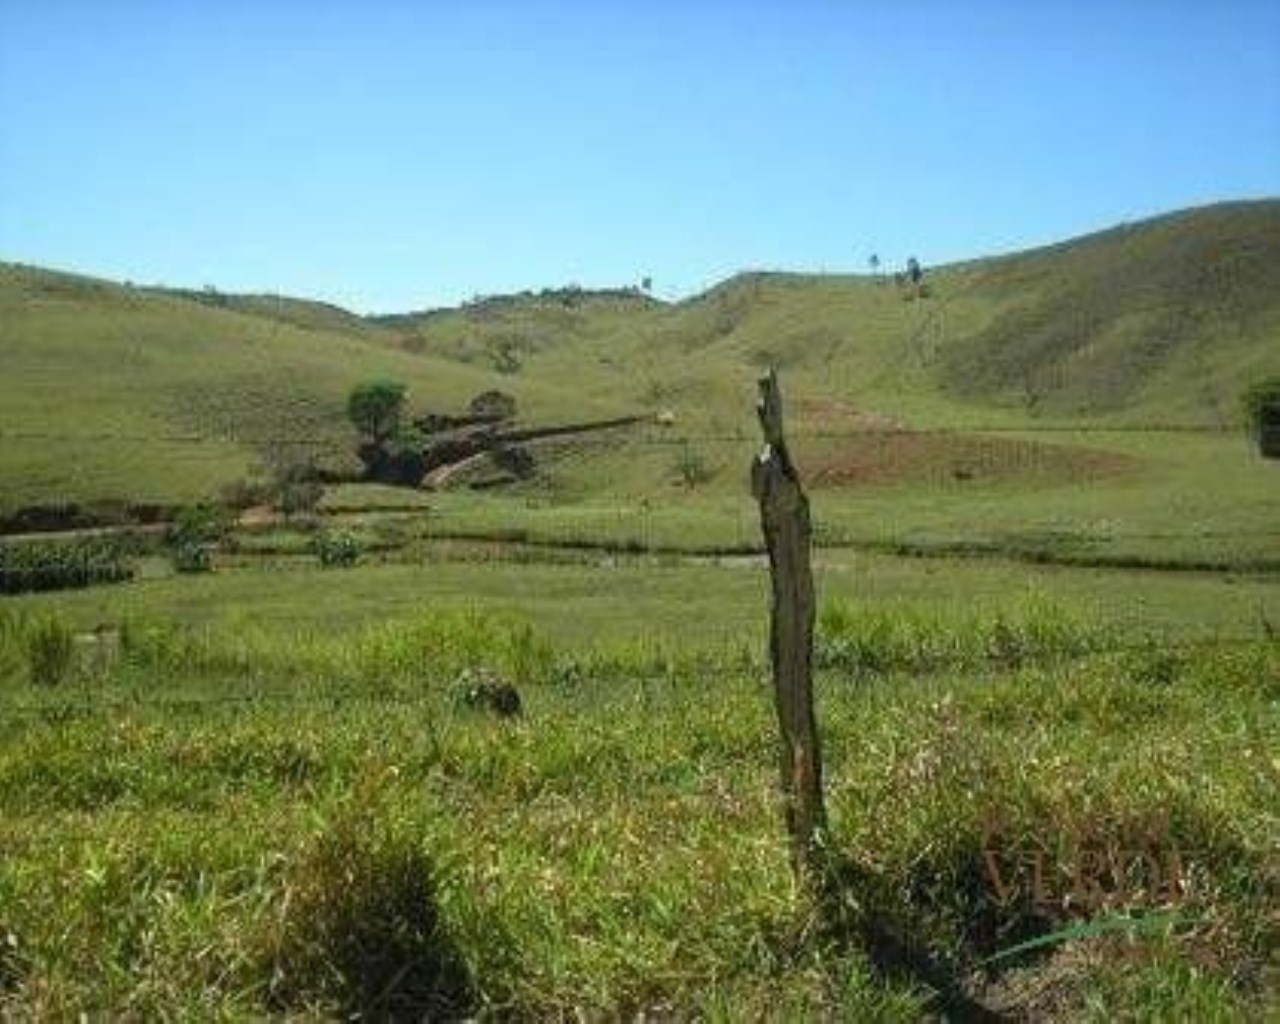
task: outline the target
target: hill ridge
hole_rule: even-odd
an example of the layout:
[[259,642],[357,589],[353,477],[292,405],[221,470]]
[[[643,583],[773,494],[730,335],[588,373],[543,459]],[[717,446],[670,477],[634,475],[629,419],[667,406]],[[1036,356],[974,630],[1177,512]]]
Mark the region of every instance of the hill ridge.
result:
[[781,368],[806,429],[891,420],[910,427],[1179,425],[1222,428],[1234,425],[1239,394],[1253,379],[1280,374],[1280,199],[1217,203],[1094,232],[1048,246],[925,269],[919,284],[897,284],[891,276],[746,271],[682,302],[666,303],[631,289],[550,289],[418,314],[365,317],[317,300],[134,286],[67,271],[0,262],[0,432],[63,434],[69,416],[85,433],[130,436],[210,434],[202,469],[160,444],[96,450],[88,461],[72,442],[40,452],[0,446],[5,503],[39,500],[52,488],[100,493],[126,472],[140,496],[179,496],[244,473],[259,453],[218,437],[304,433],[337,448],[351,445],[343,410],[345,394],[363,377],[391,375],[406,381],[414,407],[450,410],[495,387],[516,397],[524,420],[547,423],[666,409],[684,431],[713,435],[752,432],[753,377],[767,365]]

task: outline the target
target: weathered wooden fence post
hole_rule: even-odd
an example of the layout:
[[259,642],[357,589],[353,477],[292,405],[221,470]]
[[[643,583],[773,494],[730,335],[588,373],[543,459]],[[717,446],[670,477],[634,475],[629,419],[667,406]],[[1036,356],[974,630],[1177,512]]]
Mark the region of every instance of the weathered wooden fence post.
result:
[[810,558],[811,530],[808,504],[784,440],[781,395],[774,370],[759,380],[758,413],[766,445],[752,465],[752,490],[760,505],[761,524],[769,556],[772,587],[770,649],[776,706],[781,734],[781,776],[794,866],[814,877],[821,871],[821,851],[826,822],[822,788],[822,764],[813,702],[812,661],[815,600]]

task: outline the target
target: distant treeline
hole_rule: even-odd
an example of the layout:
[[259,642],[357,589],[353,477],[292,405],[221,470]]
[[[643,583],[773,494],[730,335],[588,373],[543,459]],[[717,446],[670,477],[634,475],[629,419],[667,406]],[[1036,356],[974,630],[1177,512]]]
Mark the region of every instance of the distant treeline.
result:
[[528,289],[518,292],[493,295],[477,295],[455,307],[441,307],[412,312],[368,317],[371,321],[393,326],[406,320],[417,320],[453,314],[460,310],[471,315],[484,315],[500,312],[534,302],[551,303],[571,308],[590,301],[624,301],[656,304],[660,302],[638,285],[589,289],[573,283],[559,288]]

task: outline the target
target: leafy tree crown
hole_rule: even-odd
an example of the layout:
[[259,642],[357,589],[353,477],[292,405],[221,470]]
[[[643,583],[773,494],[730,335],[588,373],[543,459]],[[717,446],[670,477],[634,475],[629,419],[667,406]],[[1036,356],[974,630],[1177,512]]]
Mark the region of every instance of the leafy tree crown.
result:
[[349,396],[347,406],[348,417],[360,432],[378,444],[382,444],[398,431],[404,408],[407,390],[407,386],[398,381],[383,379],[367,381],[356,386]]
[[1245,390],[1242,397],[1243,411],[1249,423],[1256,426],[1264,419],[1270,420],[1280,416],[1280,377],[1273,377],[1256,382]]

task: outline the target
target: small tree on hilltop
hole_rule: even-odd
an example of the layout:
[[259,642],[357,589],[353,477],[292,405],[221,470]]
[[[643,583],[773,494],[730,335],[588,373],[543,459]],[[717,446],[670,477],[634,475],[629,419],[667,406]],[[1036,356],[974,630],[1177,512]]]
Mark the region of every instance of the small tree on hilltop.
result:
[[913,256],[907,260],[904,283],[909,283],[911,288],[903,298],[909,301],[914,298],[927,298],[930,294],[930,287],[924,279],[924,271],[918,259]]

